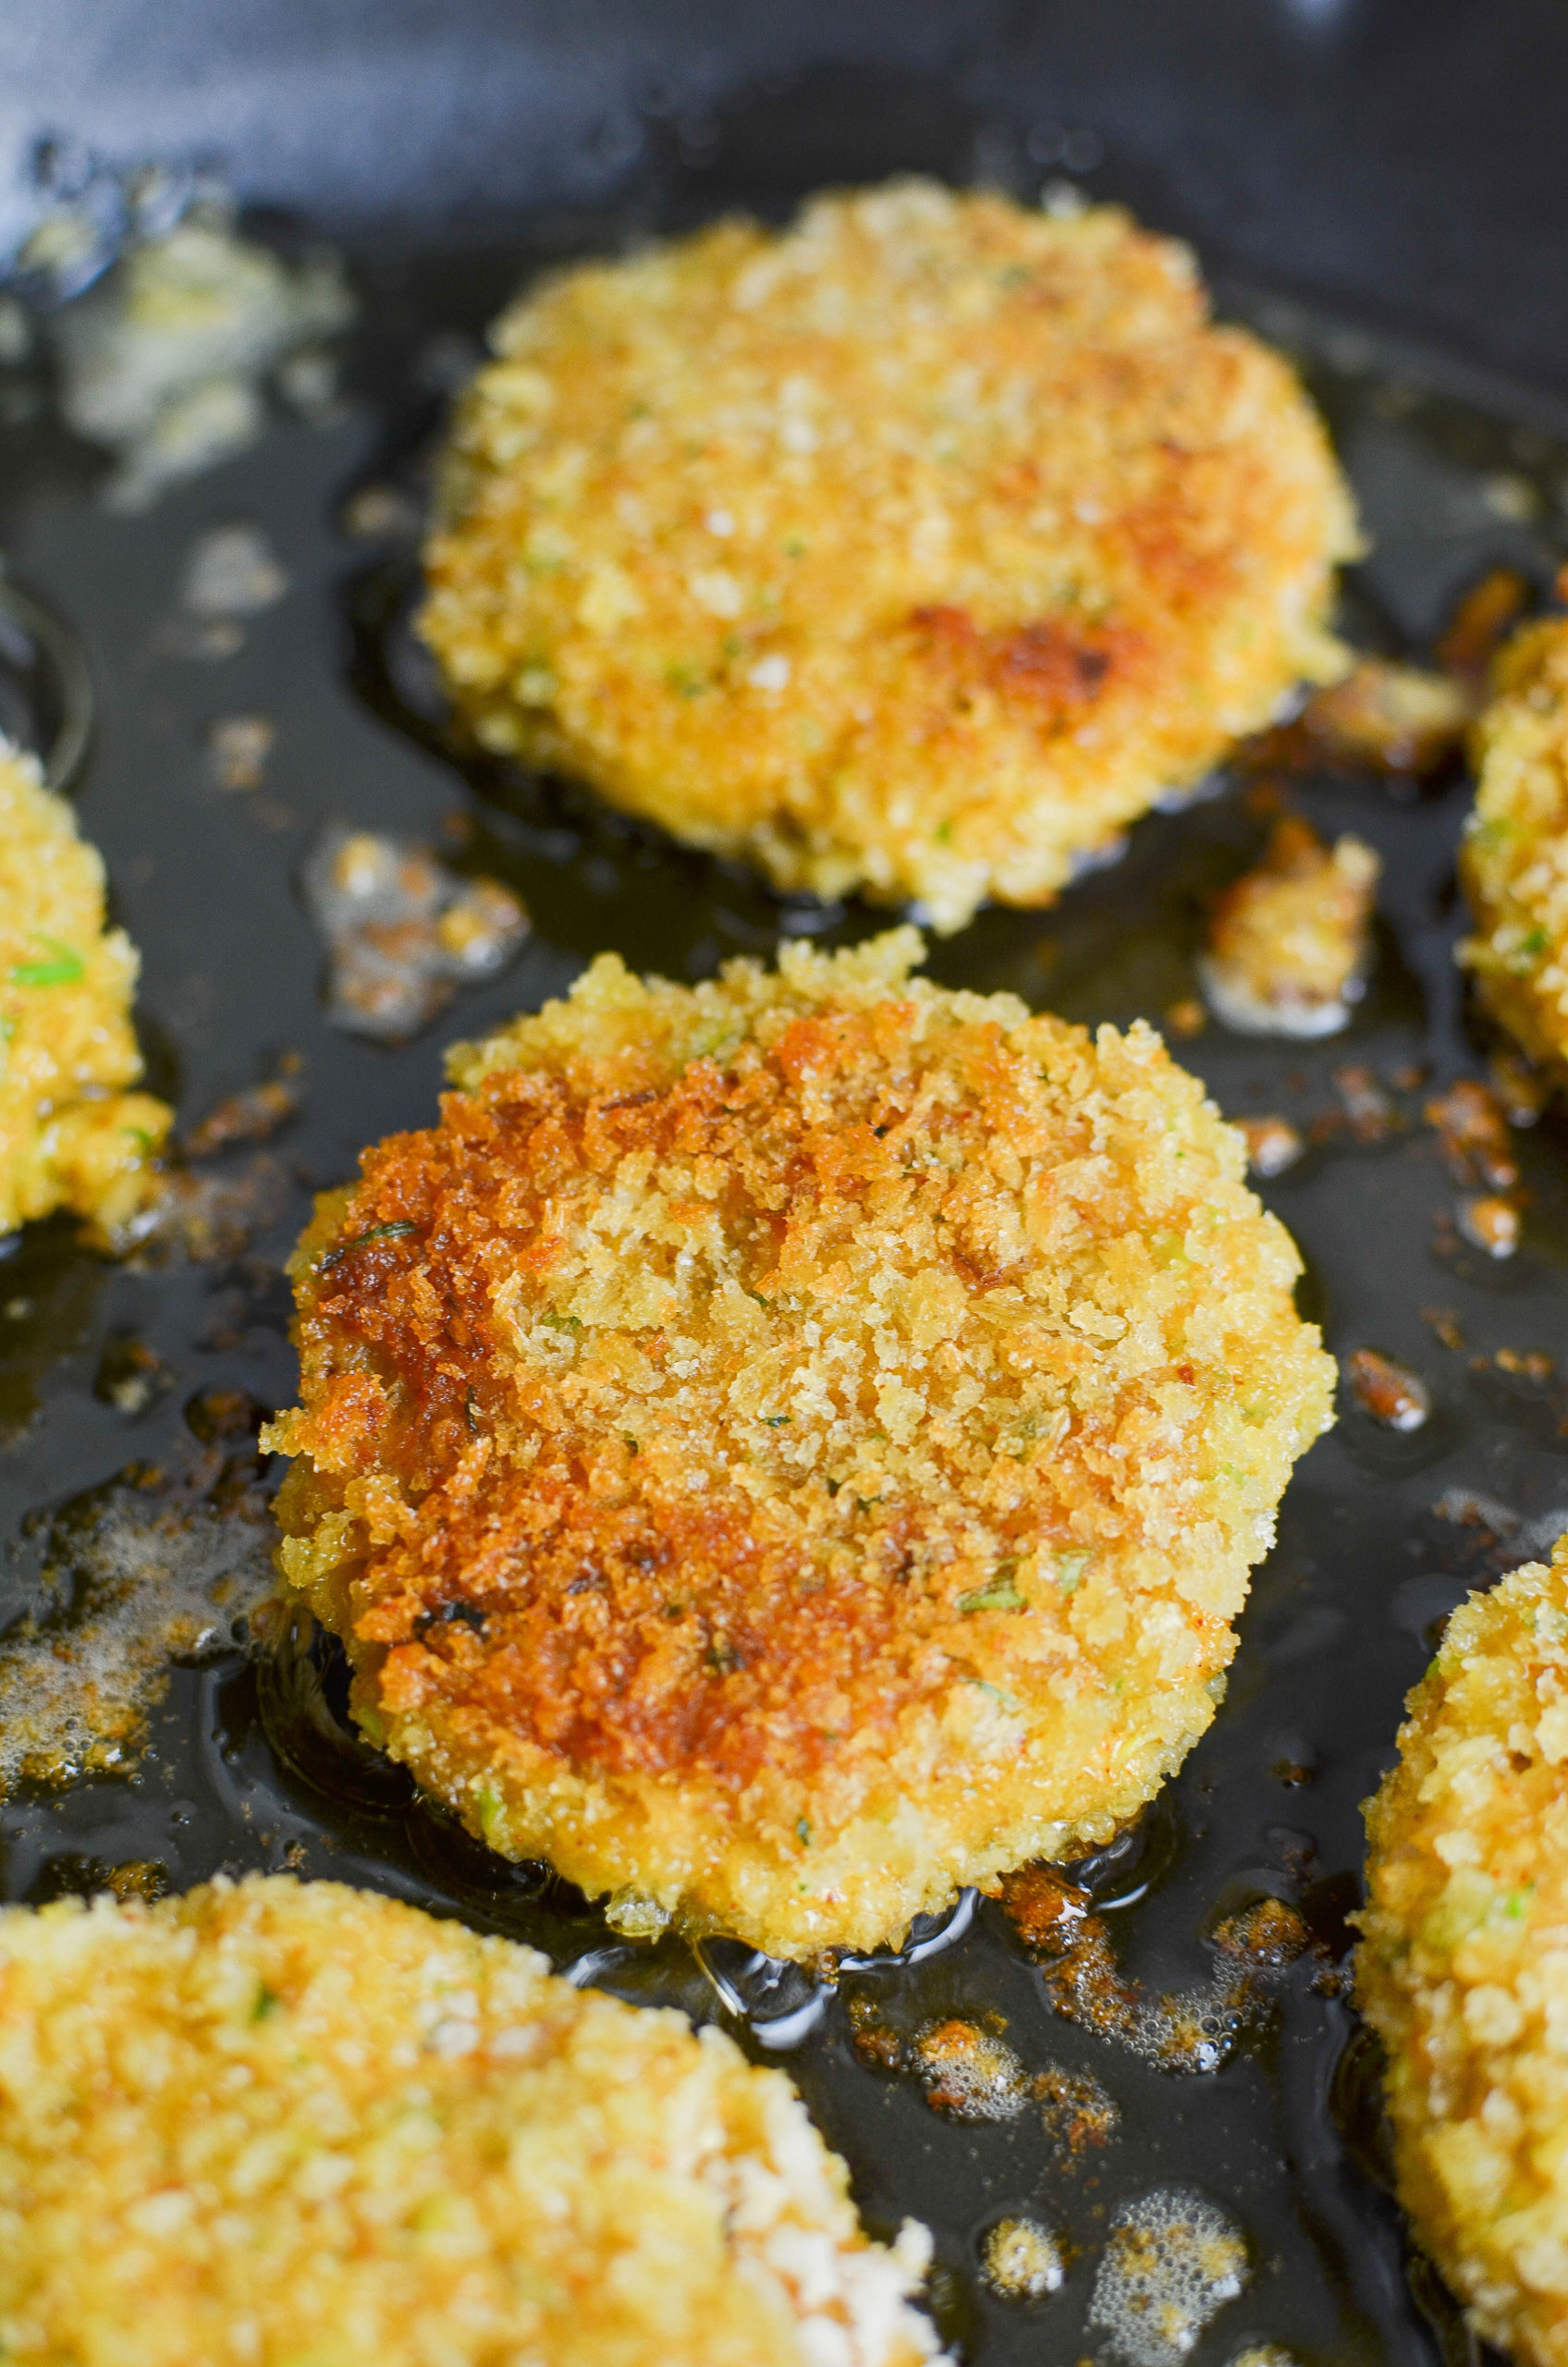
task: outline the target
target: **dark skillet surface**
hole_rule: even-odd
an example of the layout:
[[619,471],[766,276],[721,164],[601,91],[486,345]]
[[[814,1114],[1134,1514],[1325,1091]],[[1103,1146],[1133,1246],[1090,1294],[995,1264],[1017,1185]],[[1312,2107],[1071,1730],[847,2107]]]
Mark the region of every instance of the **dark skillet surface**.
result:
[[[335,522],[347,488],[400,468],[435,417],[425,360],[433,333],[475,330],[533,263],[748,198],[772,212],[810,184],[903,166],[1023,175],[1031,121],[1105,129],[1110,144],[1089,186],[1133,199],[1161,226],[1215,231],[1210,254],[1276,288],[1329,279],[1342,308],[1327,321],[1230,289],[1273,334],[1304,340],[1378,545],[1353,589],[1352,623],[1378,646],[1421,648],[1464,582],[1501,559],[1545,580],[1564,542],[1550,380],[1568,387],[1567,325],[1508,301],[1542,257],[1545,153],[1535,137],[1545,10],[1500,6],[1451,162],[1449,228],[1417,277],[1403,276],[1439,188],[1427,153],[1389,176],[1380,249],[1365,192],[1367,129],[1393,121],[1391,74],[1416,13],[1397,6],[1326,16],[1216,6],[1178,37],[1152,9],[1125,12],[1126,47],[1053,9],[977,16],[959,73],[924,80],[914,68],[952,43],[950,13],[802,12],[793,38],[863,60],[703,117],[668,103],[676,74],[724,76],[722,53],[668,48],[665,91],[597,211],[559,166],[563,133],[502,152],[482,43],[439,52],[510,227],[472,235],[472,164],[447,153],[423,223],[410,168],[456,119],[408,81],[409,133],[380,183],[352,136],[333,155],[309,74],[289,119],[271,80],[173,79],[168,17],[128,79],[165,77],[141,147],[232,141],[242,188],[310,199],[352,238],[364,306],[349,415],[328,430],[279,426],[262,448],[127,522],[94,506],[92,462],[47,425],[8,434],[0,465],[0,526],[13,572],[72,620],[92,658],[102,720],[79,803],[143,955],[146,1032],[187,1124],[290,1047],[306,1056],[306,1108],[280,1146],[293,1196],[248,1264],[119,1271],[82,1256],[57,1226],[30,1233],[3,1270],[33,1314],[0,1331],[0,1532],[16,1540],[0,1611],[32,1599],[37,1551],[24,1517],[177,1449],[190,1396],[220,1386],[281,1404],[293,1388],[279,1259],[315,1187],[340,1179],[365,1141],[431,1114],[443,1042],[560,988],[598,949],[691,977],[793,926],[843,941],[886,918],[781,907],[749,880],[491,769],[464,776],[435,738],[398,616],[407,564],[372,566]],[[1393,1093],[1406,1125],[1375,1147],[1338,1131],[1267,1193],[1307,1256],[1306,1299],[1338,1354],[1373,1343],[1425,1374],[1439,1408],[1425,1432],[1395,1441],[1352,1409],[1300,1469],[1246,1616],[1228,1702],[1143,1834],[1146,1896],[1110,1916],[1125,1969],[1159,1990],[1202,1980],[1215,1916],[1266,1892],[1299,1900],[1328,1947],[1341,1948],[1362,1846],[1357,1805],[1387,1762],[1403,1696],[1428,1657],[1430,1624],[1568,1503],[1560,1397],[1469,1362],[1505,1346],[1568,1355],[1568,1132],[1551,1120],[1525,1140],[1526,1246],[1507,1267],[1434,1245],[1455,1196],[1412,1087]],[[956,2128],[853,2056],[841,2002],[789,2062],[878,2228],[913,2211],[937,2233],[943,2322],[977,2361],[1081,2357],[1096,2256],[1114,2209],[1160,2182],[1195,2183],[1247,2230],[1253,2275],[1193,2354],[1218,2367],[1252,2341],[1285,2342],[1304,2360],[1429,2361],[1452,2322],[1419,2275],[1438,2332],[1411,2296],[1397,2217],[1376,2180],[1376,2116],[1350,2013],[1297,1966],[1280,1985],[1278,2025],[1209,2078],[1173,2078],[1058,2020],[998,1912],[987,1907],[967,1937],[921,1966],[860,1977],[903,2026],[933,2014],[1000,2012],[1023,2060],[1094,2069],[1123,2108],[1121,2140],[1078,2172],[1055,2168],[1036,2120]],[[0,1816],[6,1895],[34,1897],[92,1880],[84,1861],[156,1858],[178,1886],[214,1870],[285,1862],[392,1889],[577,1959],[610,1936],[582,1903],[477,1851],[340,1734],[309,1668],[286,1650],[257,1667],[237,1653],[177,1674],[142,1775],[15,1801]],[[325,819],[432,835],[465,808],[479,827],[468,858],[513,880],[533,909],[536,934],[515,966],[396,1054],[335,1036],[319,1015],[320,955],[293,881]],[[1379,980],[1348,1036],[1303,1050],[1207,1034],[1180,1050],[1230,1112],[1279,1110],[1303,1122],[1336,1108],[1335,1069],[1479,1071],[1452,966],[1452,849],[1468,792],[1461,780],[1417,797],[1325,777],[1295,792],[1318,828],[1360,830],[1386,857]],[[934,952],[934,975],[1119,1024],[1189,994],[1205,895],[1249,860],[1262,828],[1237,790],[1139,828],[1127,858],[1039,915],[992,913]],[[239,518],[266,527],[292,588],[220,665],[159,655],[154,644],[193,535]],[[975,2276],[977,2238],[998,2215],[1027,2206],[1071,2233],[1079,2253],[1061,2296],[1023,2312],[988,2298]],[[584,67],[585,17],[548,87],[576,139],[647,86],[658,44],[606,12],[598,72]],[[207,787],[201,742],[213,716],[258,709],[278,725],[265,803]],[[1449,104],[1480,12],[1429,4],[1402,142]],[[173,1367],[178,1386],[134,1423],[92,1393],[103,1343],[127,1329]],[[605,1985],[716,2010],[688,1954],[620,1950]],[[1510,1546],[1432,1512],[1454,1490],[1504,1502],[1522,1524]],[[1503,471],[1544,489],[1539,523],[1501,521],[1484,490]],[[1447,333],[1441,360],[1350,334],[1379,320]],[[1482,150],[1496,170],[1491,275],[1472,245]],[[1466,376],[1454,360],[1534,365],[1541,392]],[[108,108],[108,49],[84,40],[74,66]],[[1270,161],[1261,128],[1290,58],[1311,87],[1286,91]],[[1486,94],[1503,60],[1519,101],[1514,141]],[[1420,1311],[1453,1309],[1467,1353],[1440,1348]],[[1232,178],[1248,160],[1268,202],[1243,206]],[[404,228],[372,235],[377,189]],[[1008,57],[1028,103],[1002,116]],[[1390,376],[1437,397],[1390,400]],[[365,20],[334,11],[334,41]]]

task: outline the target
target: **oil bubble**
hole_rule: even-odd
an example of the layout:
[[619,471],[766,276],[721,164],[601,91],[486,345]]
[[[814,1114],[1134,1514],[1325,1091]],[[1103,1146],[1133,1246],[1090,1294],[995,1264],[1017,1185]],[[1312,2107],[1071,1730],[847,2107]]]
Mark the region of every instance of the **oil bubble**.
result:
[[1225,2214],[1194,2189],[1172,2186],[1154,2189],[1123,2209],[1114,2223],[1097,2269],[1088,2324],[1106,2336],[1109,2352],[1126,2367],[1179,2367],[1219,2309],[1241,2293],[1250,2271],[1245,2238]]
[[1032,2217],[1023,2215],[1003,2219],[989,2230],[982,2245],[982,2275],[990,2289],[1003,2299],[1021,2301],[1039,2300],[1060,2289],[1065,2278],[1065,2264],[1060,2245],[1049,2229]]

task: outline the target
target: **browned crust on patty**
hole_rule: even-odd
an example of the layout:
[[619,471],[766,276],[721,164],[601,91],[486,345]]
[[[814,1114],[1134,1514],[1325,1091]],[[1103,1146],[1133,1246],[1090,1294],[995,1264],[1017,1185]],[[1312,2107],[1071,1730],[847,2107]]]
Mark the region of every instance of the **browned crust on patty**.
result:
[[897,939],[836,964],[797,950],[787,981],[739,965],[711,989],[643,988],[602,963],[577,997],[481,1053],[435,1127],[368,1152],[361,1184],[325,1202],[297,1259],[304,1408],[279,1426],[279,1443],[307,1457],[282,1493],[286,1568],[349,1643],[366,1707],[429,1782],[508,1846],[508,1782],[549,1788],[548,1770],[764,1842],[798,1895],[812,1881],[801,1856],[910,1795],[957,1796],[1007,1863],[1040,1833],[1131,1812],[1206,1723],[1242,1593],[1291,1460],[1325,1420],[1327,1362],[1289,1303],[1293,1253],[1240,1182],[1241,1148],[1146,1031],[1127,1039],[903,981]]
[[571,268],[527,291],[495,327],[497,354],[458,406],[421,624],[472,727],[492,749],[577,771],[611,801],[699,845],[746,855],[783,887],[922,900],[938,927],[960,926],[984,897],[1036,904],[1162,794],[1196,779],[1238,736],[1268,722],[1298,679],[1331,677],[1343,658],[1324,630],[1336,564],[1356,547],[1351,505],[1322,428],[1286,362],[1242,329],[1212,325],[1191,255],[1108,207],[1060,220],[998,198],[907,181],[815,199],[782,235],[734,219],[629,260]]

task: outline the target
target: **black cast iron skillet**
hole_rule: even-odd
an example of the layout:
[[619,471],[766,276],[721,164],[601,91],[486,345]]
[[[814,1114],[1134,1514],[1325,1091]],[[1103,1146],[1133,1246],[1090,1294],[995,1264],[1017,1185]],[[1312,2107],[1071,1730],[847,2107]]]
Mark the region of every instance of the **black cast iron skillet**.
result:
[[[142,1006],[153,1072],[187,1123],[292,1049],[304,1057],[305,1106],[280,1145],[282,1204],[233,1257],[116,1269],[80,1249],[67,1225],[35,1227],[0,1265],[0,1527],[10,1544],[2,1610],[69,1612],[67,1511],[129,1465],[173,1467],[239,1393],[269,1409],[292,1393],[281,1259],[315,1188],[343,1178],[363,1143],[432,1112],[442,1042],[560,989],[596,950],[691,978],[793,929],[841,943],[881,924],[871,912],[786,903],[554,786],[459,763],[406,628],[412,560],[340,532],[343,497],[367,479],[412,486],[454,359],[528,269],[744,203],[777,216],[813,186],[913,167],[1034,191],[1060,171],[1196,240],[1225,302],[1303,354],[1378,537],[1346,595],[1351,628],[1371,646],[1420,652],[1465,583],[1494,563],[1519,566],[1543,594],[1568,539],[1568,311],[1559,300],[1568,160],[1559,134],[1568,18],[1531,0],[1227,0],[1086,6],[448,6],[63,0],[0,10],[1,228],[22,225],[31,144],[48,134],[112,157],[220,155],[264,234],[342,238],[362,297],[345,412],[328,426],[280,425],[254,450],[128,521],[97,505],[102,463],[41,415],[0,435],[0,531],[12,577],[75,629],[96,683],[97,727],[79,800],[145,962]],[[1386,857],[1378,983],[1346,1037],[1298,1050],[1206,1033],[1182,1050],[1227,1109],[1322,1121],[1309,1157],[1266,1192],[1305,1250],[1308,1300],[1337,1353],[1375,1343],[1423,1373],[1438,1410],[1414,1438],[1381,1432],[1353,1406],[1299,1470],[1246,1616],[1228,1700],[1211,1734],[1126,1845],[1090,1869],[1127,1975],[1151,1996],[1210,1980],[1216,1923],[1265,1895],[1292,1902],[1317,1944],[1272,1984],[1273,2009],[1207,2072],[1181,2076],[1063,2019],[996,1907],[920,1959],[851,1970],[786,2056],[878,2229],[913,2212],[936,2231],[943,2328],[977,2362],[1118,2355],[1091,2313],[1097,2264],[1117,2214],[1159,2186],[1194,2187],[1245,2231],[1249,2275],[1192,2352],[1202,2367],[1272,2341],[1305,2361],[1427,2362],[1466,2349],[1453,2309],[1406,2244],[1385,2183],[1372,2061],[1335,1981],[1359,1883],[1360,1816],[1441,1615],[1568,1521],[1567,1399],[1494,1357],[1539,1349],[1568,1367],[1568,1137],[1550,1117],[1523,1145],[1530,1198],[1521,1255],[1495,1267],[1444,1229],[1455,1192],[1420,1111],[1429,1091],[1483,1059],[1451,961],[1461,778],[1420,791],[1322,775],[1292,789],[1320,828],[1355,828]],[[535,1942],[586,1980],[726,2019],[760,2054],[759,2024],[802,2001],[732,1953],[625,1945],[562,1886],[479,1851],[346,1733],[333,1658],[298,1632],[177,1670],[141,1772],[18,1795],[0,1813],[6,1895],[39,1899],[146,1859],[178,1887],[217,1870],[287,1863],[380,1886]],[[408,1049],[383,1052],[327,1028],[298,866],[327,818],[436,837],[453,816],[471,825],[461,861],[513,881],[535,918],[523,956]],[[944,982],[1011,988],[1084,1021],[1158,1015],[1190,993],[1206,898],[1252,857],[1264,824],[1236,782],[1208,803],[1140,825],[1126,858],[1040,914],[988,913],[932,961]],[[854,2053],[848,2007],[858,1997],[905,2030],[934,2016],[998,2014],[1024,2062],[1093,2074],[1121,2108],[1120,2138],[1066,2159],[1034,2113],[991,2127],[956,2126]],[[221,663],[171,656],[159,632],[193,536],[235,519],[263,525],[290,573],[291,591]],[[1027,2310],[989,2295],[976,2271],[985,2230],[1025,2208],[1066,2233],[1074,2257],[1062,2292]],[[264,799],[215,796],[202,745],[214,717],[263,711],[278,732]],[[112,1389],[129,1338],[162,1358],[172,1385],[128,1416]],[[1372,1072],[1392,1113],[1372,1141],[1346,1122],[1347,1065]],[[46,730],[49,692],[11,666],[12,720]],[[1465,1346],[1442,1346],[1427,1307],[1451,1311]]]

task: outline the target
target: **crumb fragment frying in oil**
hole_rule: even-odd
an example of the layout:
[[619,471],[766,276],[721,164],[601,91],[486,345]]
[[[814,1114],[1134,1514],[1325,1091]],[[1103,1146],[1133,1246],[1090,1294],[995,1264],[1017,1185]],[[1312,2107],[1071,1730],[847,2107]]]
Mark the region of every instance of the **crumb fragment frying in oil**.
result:
[[100,1401],[113,1405],[129,1420],[141,1415],[173,1384],[173,1370],[149,1344],[124,1328],[110,1332],[101,1355],[93,1385],[93,1393]]
[[285,1054],[275,1075],[224,1098],[186,1134],[180,1147],[188,1159],[202,1159],[218,1154],[237,1146],[266,1140],[288,1123],[299,1110],[301,1096],[299,1081],[303,1064],[298,1053]]
[[[1457,1208],[1458,1230],[1464,1239],[1494,1259],[1507,1259],[1518,1249],[1522,1230],[1521,1172],[1510,1136],[1511,1114],[1501,1092],[1473,1078],[1460,1078],[1442,1096],[1427,1104],[1426,1118],[1436,1130],[1451,1173],[1466,1190]],[[1533,1123],[1534,1111],[1524,1120]]]
[[1060,2065],[1048,2064],[1033,2078],[1032,2092],[1040,2108],[1042,2128],[1057,2152],[1069,2160],[1078,2160],[1088,2148],[1103,2148],[1117,2133],[1121,2120],[1120,2107],[1100,2082],[1088,2074],[1072,2071]]
[[1235,1122],[1246,1145],[1249,1171],[1265,1180],[1275,1178],[1295,1164],[1307,1147],[1297,1126],[1279,1115],[1244,1117]]
[[1268,1895],[1220,1920],[1210,1936],[1218,1952],[1260,1970],[1285,1969],[1305,1953],[1311,1945],[1311,1934],[1300,1912],[1288,1902]]
[[1476,1079],[1460,1078],[1444,1094],[1427,1102],[1425,1113],[1428,1122],[1438,1131],[1443,1153],[1457,1182],[1498,1192],[1511,1192],[1519,1183],[1519,1166],[1511,1142],[1508,1117],[1498,1094]]
[[1015,2121],[1034,2105],[1054,2153],[1071,2162],[1079,2159],[1087,2148],[1103,2148],[1119,2130],[1121,2108],[1096,2079],[1052,2061],[1032,2072],[1001,2036],[999,2017],[951,2016],[924,2022],[908,2037],[887,2020],[876,1998],[861,1993],[849,2000],[848,2016],[855,2054],[865,2067],[891,2075],[909,2074],[919,2083],[931,2108],[944,2118],[969,2123]]
[[307,902],[329,950],[328,1016],[341,1029],[388,1042],[406,1041],[445,1007],[459,986],[490,976],[505,966],[529,932],[529,918],[519,898],[491,877],[459,877],[441,866],[429,849],[414,840],[335,827],[325,832],[307,863],[302,882]]
[[1511,1257],[1518,1248],[1522,1230],[1520,1211],[1516,1203],[1497,1194],[1470,1196],[1459,1203],[1459,1229],[1469,1243],[1497,1261]]
[[1370,962],[1369,928],[1380,864],[1373,849],[1348,834],[1328,849],[1305,820],[1287,815],[1278,821],[1260,864],[1232,883],[1215,905],[1207,950],[1198,963],[1205,994],[1217,1017],[1240,1033],[1310,1039],[1342,1030],[1364,990]]
[[1424,1381],[1408,1367],[1374,1348],[1362,1348],[1352,1353],[1345,1360],[1345,1380],[1355,1401],[1378,1424],[1403,1435],[1424,1428],[1431,1414],[1431,1394]]
[[1363,655],[1341,679],[1312,693],[1292,720],[1256,736],[1241,753],[1248,767],[1304,770],[1323,763],[1339,769],[1421,779],[1437,772],[1456,758],[1484,696],[1490,662],[1501,641],[1529,603],[1529,585],[1515,570],[1495,568],[1463,595],[1436,650],[1437,669]]
[[1021,2215],[1001,2220],[988,2231],[982,2248],[982,2272],[986,2285],[1002,2299],[1018,2301],[1036,2300],[1060,2289],[1066,2275],[1061,2247],[1050,2230],[1032,2216]]
[[1216,2071],[1229,2059],[1239,2039],[1269,2019],[1272,2005],[1258,1981],[1258,1966],[1224,1951],[1210,1979],[1187,1990],[1150,1997],[1120,1972],[1108,1924],[1093,1911],[1092,1896],[1058,1869],[1037,1863],[1001,1879],[995,1891],[1027,1952],[1040,1966],[1047,2001],[1063,2019],[1121,2045],[1161,2070],[1199,2076]]
[[[225,192],[210,188],[169,219],[126,223],[121,254],[92,285],[52,314],[48,326],[59,367],[61,412],[74,431],[113,453],[118,463],[104,490],[110,507],[131,511],[146,509],[170,485],[202,472],[255,442],[267,422],[267,383],[306,418],[330,416],[336,389],[335,362],[324,344],[348,328],[357,309],[337,256],[319,248],[293,264],[255,241],[236,235],[234,202]],[[67,208],[39,227],[29,243],[43,261],[52,228],[56,249],[73,227]]]
[[224,793],[248,792],[263,786],[266,765],[276,736],[276,727],[265,715],[239,713],[218,717],[210,726],[205,741],[209,777],[214,787]]
[[917,2032],[909,2049],[912,2067],[932,2107],[945,2116],[963,2122],[991,2122],[1014,2119],[1023,2114],[1030,2099],[1030,2083],[1023,2065],[1014,2049],[995,2033],[969,2019],[951,2017],[929,2024]]
[[1248,2279],[1250,2263],[1244,2236],[1219,2208],[1194,2189],[1171,2186],[1156,2189],[1122,2210],[1113,2226],[1097,2267],[1088,2324],[1105,2336],[1108,2351],[1124,2367],[1180,2367],[1221,2306],[1240,2294]]
[[1421,777],[1430,774],[1456,755],[1474,710],[1474,698],[1464,684],[1446,674],[1365,656],[1339,681],[1314,693],[1304,708],[1296,727],[1317,756],[1343,766]]
[[83,1773],[125,1768],[145,1745],[148,1715],[166,1692],[169,1662],[232,1643],[272,1588],[272,1526],[251,1440],[232,1435],[240,1417],[225,1392],[209,1422],[199,1407],[191,1418],[211,1432],[178,1473],[135,1466],[62,1508],[37,1529],[38,1603],[0,1641],[0,1797],[25,1781],[63,1785]]
[[258,1152],[244,1163],[223,1172],[195,1173],[180,1170],[167,1171],[159,1180],[158,1196],[106,1236],[116,1256],[156,1261],[179,1255],[198,1264],[237,1257],[280,1216],[289,1198],[289,1178],[279,1161],[265,1152]]
[[[243,521],[216,526],[199,536],[187,552],[175,614],[159,629],[153,646],[169,656],[217,661],[234,656],[244,644],[248,621],[276,605],[288,593],[289,578],[263,530]],[[209,742],[209,759],[217,786],[240,790],[257,785],[273,732],[263,717],[221,717]]]

